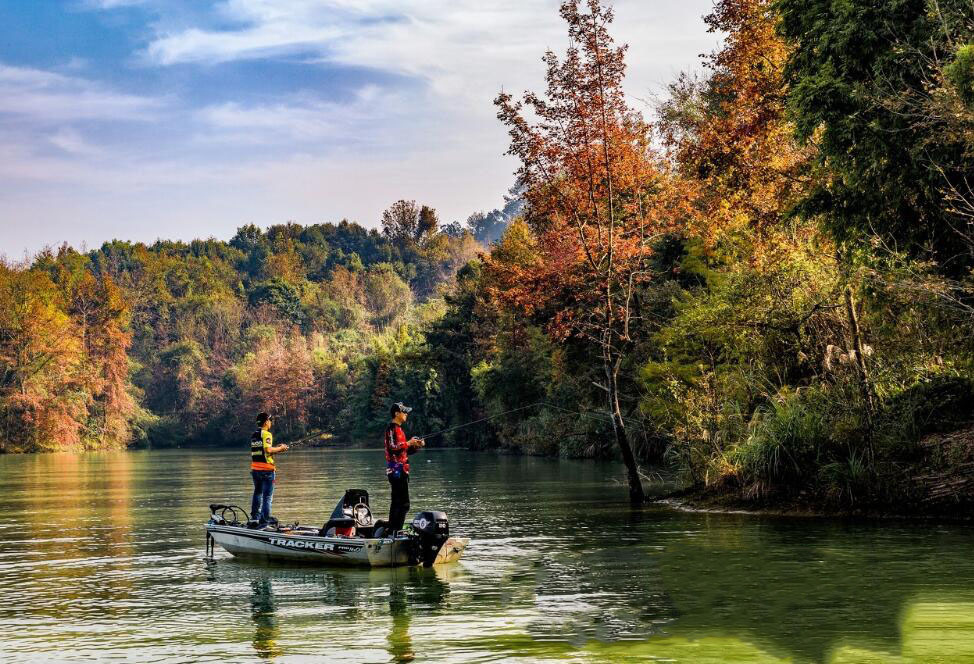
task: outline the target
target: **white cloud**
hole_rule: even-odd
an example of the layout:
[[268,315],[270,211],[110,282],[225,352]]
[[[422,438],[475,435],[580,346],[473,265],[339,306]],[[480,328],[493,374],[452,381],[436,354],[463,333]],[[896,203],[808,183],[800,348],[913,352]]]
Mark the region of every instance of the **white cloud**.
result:
[[111,90],[95,82],[86,79],[33,68],[16,67],[0,64],[0,113],[26,117],[31,123],[57,123],[80,120],[149,120],[162,108],[163,102],[159,99],[127,94]]
[[216,140],[229,140],[245,143],[269,143],[285,141],[315,141],[334,140],[342,143],[363,142],[376,142],[377,137],[388,134],[383,130],[405,105],[402,95],[367,84],[359,89],[349,101],[339,103],[299,94],[283,103],[247,105],[231,102],[204,107],[196,115],[201,122],[216,133],[208,133],[209,137]]
[[[502,85],[515,90],[539,86],[540,57],[545,46],[558,49],[566,43],[565,28],[557,13],[557,0],[267,0],[225,0],[216,7],[219,15],[237,28],[214,30],[191,26],[156,36],[144,54],[150,61],[165,65],[189,62],[224,62],[287,53],[304,53],[328,63],[367,67],[426,80],[436,94],[461,101],[487,102]],[[630,89],[641,93],[665,83],[679,70],[695,66],[696,54],[712,49],[718,38],[706,35],[700,17],[712,8],[711,0],[689,0],[683,3],[641,0],[617,0],[617,18],[613,31],[619,41],[630,43]]]
[[326,28],[317,29],[306,26],[283,27],[273,23],[256,28],[238,32],[211,32],[193,28],[158,39],[149,46],[147,53],[150,60],[165,65],[189,62],[222,62],[239,59],[250,59],[303,50],[310,45],[324,43],[337,35],[336,31]]
[[78,131],[69,127],[62,127],[54,133],[48,136],[48,140],[53,146],[66,153],[75,155],[98,156],[104,154],[104,150],[99,146],[95,145],[90,142]]

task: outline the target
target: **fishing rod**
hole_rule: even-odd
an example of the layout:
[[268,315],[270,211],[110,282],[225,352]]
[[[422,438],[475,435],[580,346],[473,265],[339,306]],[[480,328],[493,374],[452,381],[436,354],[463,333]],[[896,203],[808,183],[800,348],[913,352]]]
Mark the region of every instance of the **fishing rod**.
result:
[[556,410],[566,414],[582,417],[594,418],[603,420],[612,419],[612,414],[594,411],[585,412],[573,410],[543,401],[539,401],[528,405],[512,409],[485,417],[466,423],[447,428],[427,435],[417,437],[423,440],[464,428],[516,412],[538,406],[542,406]]
[[313,441],[313,440],[318,439],[323,439],[330,434],[328,434],[321,432],[298,439],[298,440],[289,443],[285,443],[290,447]]
[[469,422],[451,427],[425,435],[416,437],[423,440],[464,428],[519,411],[545,404],[544,402],[536,402],[531,404],[488,416]]
[[[529,405],[512,409],[476,420],[421,436],[417,437],[424,440],[433,437],[441,435],[470,426],[516,412],[541,405],[545,405],[544,402],[537,402]],[[307,436],[286,444],[291,447],[322,438],[328,434],[318,433]]]
[[[582,417],[594,417],[602,419],[611,418],[609,414],[605,413],[576,411],[542,401],[530,404],[480,418],[469,422],[454,426],[417,437],[423,440],[435,437],[517,412],[539,406],[545,406],[565,413]],[[289,447],[325,437],[328,434],[318,433],[297,440],[288,444]]]

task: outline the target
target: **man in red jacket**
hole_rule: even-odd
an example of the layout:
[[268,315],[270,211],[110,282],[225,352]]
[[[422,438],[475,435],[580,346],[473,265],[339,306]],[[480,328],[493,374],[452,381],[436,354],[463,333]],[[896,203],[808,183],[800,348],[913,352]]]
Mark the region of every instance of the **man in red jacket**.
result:
[[388,532],[395,533],[402,529],[410,506],[408,485],[409,481],[409,466],[408,457],[426,445],[422,439],[414,437],[407,440],[402,428],[407,418],[411,408],[397,401],[391,408],[392,419],[385,432],[385,447],[386,471],[391,487],[391,502],[388,527]]

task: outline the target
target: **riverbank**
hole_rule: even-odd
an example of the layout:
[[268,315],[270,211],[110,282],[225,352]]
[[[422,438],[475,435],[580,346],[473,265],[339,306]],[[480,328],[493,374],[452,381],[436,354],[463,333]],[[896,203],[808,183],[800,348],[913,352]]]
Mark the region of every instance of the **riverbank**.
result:
[[974,424],[953,431],[925,436],[917,445],[917,456],[910,465],[888,464],[875,466],[888,469],[887,475],[862,478],[861,493],[843,495],[818,493],[812,490],[782,487],[762,493],[734,482],[735,477],[729,476],[711,485],[700,485],[669,493],[652,501],[688,511],[758,514],[762,515],[861,518],[924,519],[970,521],[974,515]]
[[859,520],[894,520],[948,522],[969,522],[974,520],[974,512],[952,513],[944,509],[907,511],[902,505],[891,505],[886,508],[879,506],[871,506],[867,508],[837,508],[809,502],[795,501],[778,504],[759,504],[725,495],[718,495],[703,491],[691,491],[682,497],[669,497],[657,499],[650,502],[688,513],[705,513],[734,514],[757,516],[812,518],[829,518]]

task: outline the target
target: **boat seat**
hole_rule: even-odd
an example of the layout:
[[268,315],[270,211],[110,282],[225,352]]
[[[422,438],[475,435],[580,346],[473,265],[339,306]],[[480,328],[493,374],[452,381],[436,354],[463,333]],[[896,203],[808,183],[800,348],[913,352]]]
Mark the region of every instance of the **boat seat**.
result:
[[343,517],[341,518],[333,518],[326,522],[319,532],[319,536],[334,536],[337,528],[348,529],[355,528],[355,520],[349,517]]

